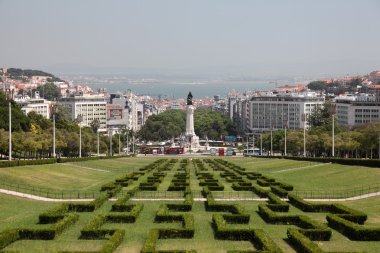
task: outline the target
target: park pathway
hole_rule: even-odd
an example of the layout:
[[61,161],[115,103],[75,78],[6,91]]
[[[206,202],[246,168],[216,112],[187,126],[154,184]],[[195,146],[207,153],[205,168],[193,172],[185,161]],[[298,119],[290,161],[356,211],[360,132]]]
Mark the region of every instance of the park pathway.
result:
[[[62,199],[48,198],[30,194],[13,191],[4,189],[0,189],[0,193],[24,198],[34,200],[49,202],[88,202],[94,200],[93,198],[83,199]],[[331,198],[323,199],[305,199],[306,201],[323,202],[334,202],[351,201],[369,198],[371,197],[380,196],[380,192],[375,192],[347,198],[335,199]],[[182,201],[182,198],[142,198],[131,198],[131,200],[136,201]],[[245,198],[243,199],[239,198],[217,199],[216,197],[215,201],[265,201],[269,200],[265,198]],[[194,198],[194,201],[206,201],[206,198]],[[114,201],[115,199],[109,199]],[[288,199],[282,199],[286,201]]]

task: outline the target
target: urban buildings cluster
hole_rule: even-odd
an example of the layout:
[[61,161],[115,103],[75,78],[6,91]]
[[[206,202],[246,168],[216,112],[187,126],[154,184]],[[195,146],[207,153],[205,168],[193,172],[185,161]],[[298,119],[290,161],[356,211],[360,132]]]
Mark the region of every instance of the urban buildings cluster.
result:
[[[303,85],[281,86],[269,91],[250,91],[242,93],[233,90],[224,98],[217,94],[212,98],[194,98],[193,102],[194,108],[207,107],[227,115],[238,124],[241,133],[256,132],[285,129],[299,129],[308,128],[308,117],[318,108],[322,108],[325,104],[326,100],[330,100],[338,123],[344,127],[351,128],[358,125],[380,120],[380,100],[379,96],[380,84],[380,71],[375,71],[363,77],[348,77],[322,80],[326,85],[334,83],[345,85],[351,82],[355,78],[360,78],[360,85],[353,90],[337,95],[331,94],[324,91],[311,91]],[[140,96],[135,94],[130,90],[123,93],[108,93],[104,88],[96,91],[85,85],[79,85],[64,81],[50,81],[48,76],[31,76],[27,78],[15,79],[7,77],[5,68],[1,74],[0,89],[9,93],[25,114],[33,111],[47,118],[51,117],[54,109],[59,105],[66,109],[70,118],[82,126],[90,126],[94,123],[98,124],[100,132],[114,134],[126,129],[134,131],[141,129],[148,117],[153,114],[158,114],[168,109],[179,109],[183,110],[187,107],[185,98],[179,99],[164,97]],[[49,101],[36,89],[49,82],[53,83],[60,92],[60,100]]]
[[247,92],[240,94],[235,91],[231,91],[226,98],[222,98],[218,95],[214,97],[213,110],[219,111],[229,116],[232,120],[238,124],[242,133],[253,132],[261,132],[273,130],[290,129],[301,129],[310,127],[307,118],[318,108],[322,109],[328,99],[332,106],[331,110],[340,126],[350,128],[373,121],[380,121],[380,71],[373,71],[369,75],[361,77],[348,77],[333,79],[322,80],[326,85],[334,82],[342,85],[344,87],[355,79],[360,79],[360,84],[352,91],[336,95],[320,91],[310,91],[304,85],[286,86],[277,87],[271,91],[265,91]]

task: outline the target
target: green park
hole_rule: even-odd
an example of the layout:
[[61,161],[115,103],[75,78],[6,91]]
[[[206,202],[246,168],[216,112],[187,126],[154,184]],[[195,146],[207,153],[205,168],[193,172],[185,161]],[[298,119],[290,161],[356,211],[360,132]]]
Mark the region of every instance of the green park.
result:
[[0,168],[0,252],[173,252],[228,252],[233,253],[242,252],[283,253],[304,252],[317,253],[328,252],[375,253],[380,251],[380,186],[378,182],[380,171],[377,167],[289,159],[246,157],[217,157],[195,155],[191,156],[154,156],[124,157],[108,159],[85,158],[58,163],[8,167]]

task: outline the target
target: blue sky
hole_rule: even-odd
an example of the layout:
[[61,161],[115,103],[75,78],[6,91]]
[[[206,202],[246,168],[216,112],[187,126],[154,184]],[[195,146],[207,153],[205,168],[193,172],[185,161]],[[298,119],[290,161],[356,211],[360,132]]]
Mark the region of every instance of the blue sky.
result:
[[91,69],[141,69],[147,72],[152,70],[161,72],[180,71],[195,73],[205,71],[225,73],[236,75],[297,74],[348,73],[355,74],[380,69],[380,1],[357,0],[333,1],[311,1],[291,0],[287,1],[221,0],[208,1],[204,0],[146,0],[124,1],[67,0],[63,1],[35,0],[0,0],[0,20],[2,24],[0,40],[0,66],[14,67],[56,69],[62,68]]

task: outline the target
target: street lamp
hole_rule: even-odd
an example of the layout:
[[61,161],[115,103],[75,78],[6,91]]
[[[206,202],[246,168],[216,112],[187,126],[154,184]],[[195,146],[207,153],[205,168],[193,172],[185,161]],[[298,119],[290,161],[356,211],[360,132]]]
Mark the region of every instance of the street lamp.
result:
[[56,156],[56,136],[55,121],[55,113],[53,113],[53,158],[57,157]]
[[271,127],[270,134],[270,140],[271,152],[271,156],[273,156],[273,127]]
[[110,136],[109,141],[109,156],[112,156],[112,131],[113,130],[109,129],[109,138]]
[[287,125],[288,125],[286,121],[284,129],[285,130],[284,133],[285,140],[284,143],[284,155],[287,156]]
[[98,157],[100,152],[98,151],[100,151],[99,148],[99,129],[97,129],[97,155]]
[[332,115],[332,157],[336,156],[335,155],[335,118],[333,113]]
[[[9,156],[9,161],[13,160],[12,159],[12,119],[11,114],[12,116],[11,111],[11,102],[9,102],[9,154],[8,158]],[[5,86],[5,83],[4,84]]]
[[303,114],[302,120],[303,122],[303,131],[304,129],[303,136],[303,156],[306,157],[306,114]]

